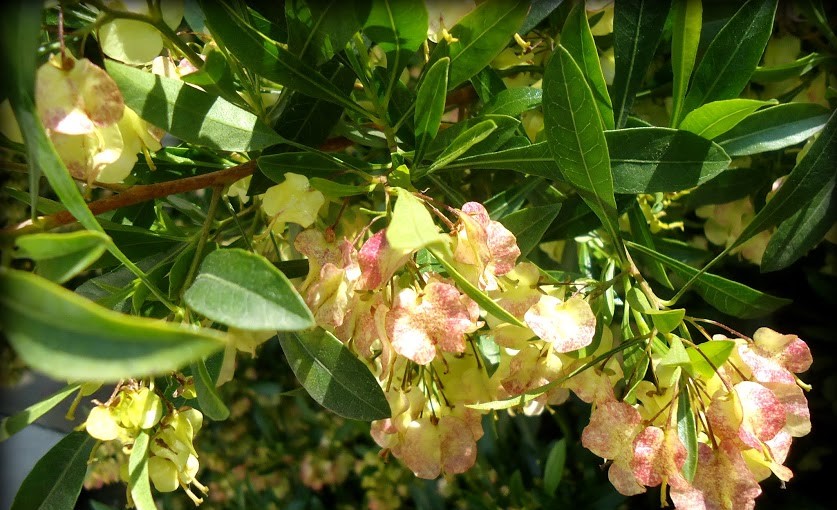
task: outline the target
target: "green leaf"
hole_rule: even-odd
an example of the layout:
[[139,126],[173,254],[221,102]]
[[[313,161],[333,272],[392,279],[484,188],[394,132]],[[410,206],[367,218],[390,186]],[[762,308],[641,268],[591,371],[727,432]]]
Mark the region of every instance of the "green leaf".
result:
[[592,92],[587,84],[583,73],[566,49],[560,45],[548,62],[544,77],[544,119],[546,135],[550,149],[565,179],[576,188],[581,196],[599,218],[612,240],[617,243],[620,238],[613,184],[607,143]]
[[544,468],[544,490],[550,497],[554,495],[562,479],[567,457],[567,449],[566,438],[562,438],[552,447],[546,461]]
[[804,255],[820,242],[833,225],[837,216],[837,196],[835,196],[835,180],[833,177],[829,182],[808,199],[792,216],[782,222],[777,229],[771,236],[764,253],[760,267],[762,272],[768,272],[786,268]]
[[685,383],[686,379],[684,376],[680,381],[680,389],[678,397],[677,412],[677,430],[679,438],[686,449],[686,458],[682,470],[683,475],[688,482],[692,481],[696,472],[698,460],[698,447],[697,430],[695,418],[695,412],[692,408],[688,388]]
[[282,272],[262,256],[237,248],[216,250],[205,257],[194,282],[184,295],[185,303],[195,311],[219,323],[245,330],[270,330],[289,331],[307,329],[314,325],[313,316],[298,293]]
[[758,83],[780,82],[789,79],[799,77],[820,65],[827,62],[834,62],[837,58],[819,54],[814,52],[791,62],[774,66],[764,67],[757,67],[752,75],[751,80]]
[[74,508],[82,487],[87,469],[87,462],[96,440],[83,431],[70,433],[62,439],[41,458],[23,481],[15,497],[10,510],[46,510]]
[[542,101],[542,90],[529,87],[515,87],[517,88],[506,89],[499,92],[482,108],[479,115],[503,115],[515,117],[522,113],[540,106]]
[[371,421],[390,417],[391,411],[385,396],[377,381],[365,364],[354,355],[336,338],[330,333],[318,328],[312,332],[279,334],[279,340],[288,362],[297,378],[312,398],[326,408],[346,418],[364,421]]
[[[747,286],[710,273],[703,273],[694,283],[692,287],[708,304],[725,313],[740,318],[753,318],[766,315],[790,303],[790,300],[777,297],[757,291]],[[698,270],[683,263],[637,244],[628,242],[629,247],[658,260],[671,269],[683,280],[688,280],[697,274]]]
[[735,13],[718,33],[707,48],[694,73],[691,85],[683,103],[683,114],[687,114],[696,108],[709,102],[737,97],[747,84],[761,57],[773,29],[773,22],[778,0],[750,0]]
[[561,32],[560,42],[572,56],[582,69],[593,94],[600,117],[603,125],[603,129],[610,130],[614,129],[613,107],[611,101],[603,74],[596,45],[588,23],[585,5],[579,2],[570,12]]
[[679,126],[681,130],[689,131],[707,139],[713,139],[735,127],[739,123],[762,106],[778,104],[776,100],[763,101],[748,99],[730,99],[708,103],[693,110],[685,117]]
[[353,185],[340,183],[325,179],[314,177],[309,180],[310,185],[328,197],[339,198],[358,195],[363,195],[371,193],[377,187],[376,183],[361,185]]
[[428,247],[428,250],[434,257],[445,269],[449,277],[453,279],[461,290],[478,304],[483,309],[488,313],[499,319],[519,327],[526,327],[523,322],[499,305],[490,297],[475,286],[456,270],[449,260],[447,255],[432,247]]
[[388,81],[385,96],[389,97],[402,71],[410,59],[424,42],[427,36],[428,18],[427,8],[422,0],[375,0],[363,29],[364,34],[373,41],[386,53]]
[[285,11],[288,28],[288,50],[303,61],[313,61],[317,66],[329,60],[344,47],[349,40],[365,23],[371,7],[369,0],[328,0],[306,1],[297,0],[285,2]]
[[714,341],[705,342],[694,347],[688,347],[687,353],[692,363],[693,370],[697,376],[709,380],[715,373],[717,368],[721,367],[729,357],[735,346],[735,342],[731,340],[712,340]]
[[242,63],[247,70],[304,94],[338,104],[361,115],[366,115],[365,111],[357,105],[336,85],[327,79],[322,74],[276,42],[269,39],[247,23],[234,9],[224,3],[201,0],[200,3],[206,18],[206,22],[213,36],[219,39],[224,47]]
[[426,207],[408,190],[401,188],[396,188],[398,197],[391,220],[386,232],[386,238],[392,249],[408,252],[415,251],[424,247],[440,243],[444,240]]
[[655,327],[659,332],[664,334],[669,333],[678,327],[682,322],[685,315],[685,309],[673,309],[671,310],[649,310],[644,313],[649,316],[650,316]]
[[24,361],[32,367],[56,379],[88,380],[92,377],[103,382],[132,377],[136,378],[165,373],[178,369],[192,361],[224,347],[224,336],[214,331],[125,315],[105,309],[74,293],[33,274],[15,270],[0,270],[0,282],[4,291],[0,296],[0,312],[9,341]]
[[148,467],[150,437],[147,431],[142,430],[135,439],[128,461],[128,485],[132,499],[137,510],[157,510],[157,508],[152,495]]
[[702,19],[702,0],[674,0],[672,7],[672,39],[671,54],[673,75],[671,127],[678,127],[683,100],[693,70],[700,38]]
[[227,151],[244,151],[257,150],[281,142],[282,138],[250,112],[246,111],[219,97],[214,97],[179,80],[171,79],[140,70],[114,61],[108,61],[107,70],[121,90],[126,104],[145,120],[188,142]]
[[347,167],[358,169],[370,169],[368,164],[344,154],[328,155],[318,152],[286,152],[258,157],[259,168],[263,174],[276,183],[284,182],[284,174],[289,172],[303,175],[310,178],[315,177],[331,177],[336,173],[345,171]]
[[70,395],[79,389],[81,385],[78,383],[74,383],[66,386],[52,395],[28,407],[12,416],[3,418],[0,422],[0,442],[4,441],[34,422],[57,405],[62,402]]
[[451,43],[442,40],[431,57],[431,62],[448,55],[451,60],[451,65],[448,86],[449,91],[467,80],[489,64],[508,44],[523,22],[529,9],[528,2],[523,0],[497,0],[482,3],[464,17],[450,29],[450,33],[456,41]]
[[[644,214],[639,203],[628,209],[628,217],[631,231],[634,241],[653,250],[656,248],[654,240]],[[656,280],[667,288],[674,289],[661,263],[653,259],[642,257],[641,261],[647,264],[648,271],[648,275]]]
[[209,373],[206,364],[203,359],[191,364],[191,371],[194,377],[194,383],[198,401],[200,408],[204,415],[213,420],[218,421],[226,420],[229,416],[230,412],[218,393],[215,386],[215,382]]
[[[428,174],[444,167],[480,142],[486,139],[493,132],[497,129],[497,124],[492,120],[485,120],[466,130],[453,140],[452,144],[447,147],[426,170],[423,174]],[[420,178],[422,174],[415,177]]]
[[744,167],[742,168],[730,168],[716,176],[688,194],[687,199],[689,207],[696,207],[707,204],[721,204],[733,201],[750,195],[754,189],[759,189],[770,176],[765,174],[762,168],[754,168]]
[[671,334],[671,339],[668,352],[661,357],[659,363],[659,367],[681,367],[685,368],[691,366],[691,361],[680,338]]
[[451,146],[458,137],[468,130],[485,121],[492,121],[498,126],[490,137],[474,145],[462,155],[463,157],[496,151],[517,134],[521,125],[520,120],[510,116],[489,114],[464,120],[451,125],[445,129],[441,129],[436,137],[430,144],[426,152],[426,157],[436,157]]
[[561,203],[551,205],[528,207],[503,217],[500,222],[514,234],[517,240],[517,244],[521,252],[521,257],[525,257],[534,248],[538,245],[547,229],[558,214],[561,208]]
[[563,0],[532,0],[530,9],[522,25],[518,31],[521,34],[526,34],[536,27],[539,23],[545,19],[562,4]]
[[756,215],[729,249],[739,246],[763,230],[772,227],[799,211],[800,204],[804,204],[819,191],[835,180],[835,154],[837,154],[837,113],[833,112],[823,130],[811,146],[803,159],[799,162],[773,197]]
[[768,108],[752,114],[729,131],[720,136],[716,140],[730,156],[741,156],[781,149],[804,141],[822,129],[828,119],[829,110],[821,105],[809,103],[787,103]]
[[425,151],[429,144],[437,135],[445,107],[447,85],[450,62],[450,58],[442,58],[433,64],[426,72],[418,88],[415,110],[415,130],[416,146],[414,160],[415,164],[421,162]]
[[100,257],[106,250],[109,239],[105,234],[95,231],[79,231],[68,233],[41,233],[24,236],[17,239],[15,243],[18,250],[16,257],[21,258],[28,258],[37,262],[37,273],[45,278],[60,283],[65,282],[86,268]]
[[631,0],[624,0],[614,4],[613,32],[614,36],[615,73],[612,88],[613,106],[616,128],[624,127],[635,96],[642,83],[660,40],[671,5],[671,1]]

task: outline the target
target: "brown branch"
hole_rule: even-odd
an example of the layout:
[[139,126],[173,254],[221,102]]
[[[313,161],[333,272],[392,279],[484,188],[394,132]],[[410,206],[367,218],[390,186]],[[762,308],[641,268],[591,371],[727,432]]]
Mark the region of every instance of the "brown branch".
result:
[[[251,175],[257,170],[257,164],[254,159],[246,163],[214,172],[186,178],[154,184],[134,186],[121,193],[88,203],[88,208],[95,215],[159,198],[215,186],[224,186]],[[28,220],[14,226],[0,230],[0,237],[16,237],[20,235],[47,230],[63,225],[73,223],[78,220],[68,211],[62,211],[57,213],[38,218],[35,222]]]

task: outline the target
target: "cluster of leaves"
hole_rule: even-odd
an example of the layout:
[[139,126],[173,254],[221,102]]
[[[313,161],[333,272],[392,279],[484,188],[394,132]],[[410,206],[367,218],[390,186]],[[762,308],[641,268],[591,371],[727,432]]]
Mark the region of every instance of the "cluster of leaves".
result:
[[[497,500],[524,507],[593,497],[596,471],[566,465],[573,438],[610,462],[609,476],[620,493],[630,495],[661,484],[680,508],[751,507],[770,471],[786,482],[793,474],[783,463],[792,439],[811,429],[804,384],[794,375],[811,365],[804,341],[763,327],[750,338],[729,326],[776,312],[790,301],[710,271],[754,262],[763,272],[791,270],[825,238],[834,241],[836,134],[834,81],[837,41],[822,3],[755,0],[732,6],[688,0],[587,5],[577,2],[493,0],[439,10],[420,1],[299,1],[282,6],[211,2],[61,2],[57,7],[15,6],[3,13],[3,54],[8,72],[2,122],[4,167],[26,173],[26,181],[10,180],[3,193],[32,213],[2,230],[2,327],[15,353],[28,367],[70,384],[59,392],[2,422],[4,440],[75,393],[77,403],[101,383],[117,383],[109,400],[91,409],[86,432],[71,432],[35,467],[18,494],[13,508],[69,507],[79,494],[89,458],[107,441],[124,467],[128,500],[141,509],[154,509],[153,483],[160,492],[195,486],[198,462],[217,472],[258,470],[247,486],[219,476],[208,483],[209,501],[232,508],[264,495],[285,461],[302,457],[305,498],[352,478],[369,504],[398,507],[409,497],[430,506],[438,495],[362,445],[355,423],[336,428],[305,403],[257,396],[272,373],[293,374],[316,402],[347,419],[371,421],[374,440],[421,478],[458,473],[447,493],[487,507]],[[583,433],[556,414],[562,440],[532,439],[531,420],[520,426],[498,409],[537,414],[568,399],[570,392],[594,407]],[[301,415],[322,443],[278,439],[281,422]],[[210,419],[201,432],[215,438],[202,454],[196,425],[175,439],[180,411]],[[518,465],[501,453],[516,425],[531,465]],[[237,351],[279,357],[277,345],[288,362],[248,370]],[[154,405],[147,425],[126,416],[137,392]],[[254,448],[253,459],[224,458],[226,442]],[[835,274],[832,251],[825,266],[809,268],[811,281]],[[298,485],[279,485],[266,500],[280,505]],[[247,414],[255,421],[236,430],[223,426]],[[538,455],[537,441],[553,445],[547,458]],[[359,444],[349,456],[338,445]]]

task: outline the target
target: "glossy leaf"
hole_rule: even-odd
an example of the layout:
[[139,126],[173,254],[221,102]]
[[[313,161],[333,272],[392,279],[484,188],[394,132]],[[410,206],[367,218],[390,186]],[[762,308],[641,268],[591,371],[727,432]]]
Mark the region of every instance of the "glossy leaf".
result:
[[671,53],[673,77],[671,127],[678,127],[683,101],[694,66],[700,38],[702,19],[702,0],[674,0],[672,7],[672,34]]
[[506,89],[499,92],[483,107],[480,113],[482,115],[504,115],[516,117],[522,113],[540,106],[542,101],[542,90],[529,87],[515,87],[517,88]]
[[170,372],[224,347],[224,337],[217,332],[121,314],[105,309],[74,293],[33,274],[15,270],[3,270],[0,275],[4,292],[0,297],[3,321],[9,341],[24,361],[32,367],[56,379],[86,380],[94,373],[96,379],[105,382],[132,377],[136,378]]
[[18,250],[16,257],[33,259],[37,264],[37,273],[45,278],[58,283],[65,282],[86,268],[100,257],[106,250],[109,239],[106,235],[96,231],[86,231],[70,232],[72,233],[41,233],[24,236],[17,239],[15,243]]
[[544,77],[544,127],[550,149],[565,179],[576,188],[581,196],[599,218],[614,243],[620,238],[613,184],[607,143],[593,95],[585,80],[584,74],[567,50],[560,45],[548,62]]
[[30,406],[14,415],[3,418],[0,422],[0,442],[4,441],[34,422],[64,400],[82,386],[78,383],[74,383],[66,386],[52,395]]
[[364,116],[364,111],[352,101],[348,97],[339,87],[327,79],[319,72],[279,44],[269,39],[247,23],[234,9],[224,3],[202,0],[200,3],[206,19],[206,23],[212,34],[250,71],[304,94],[341,105]]
[[683,114],[687,114],[699,106],[710,102],[737,97],[747,84],[761,57],[773,29],[773,20],[777,5],[777,0],[750,0],[735,13],[718,33],[707,48],[694,73],[691,85],[683,103]]
[[525,257],[528,253],[538,245],[547,229],[558,214],[561,208],[561,203],[543,206],[531,206],[510,214],[500,219],[500,222],[515,235],[521,253],[521,257]]
[[751,80],[758,83],[779,82],[801,76],[820,65],[827,62],[832,62],[836,60],[835,57],[831,57],[815,53],[811,53],[794,61],[774,66],[763,67],[759,66],[753,73]]
[[683,120],[679,126],[681,130],[689,131],[707,139],[713,139],[735,127],[740,122],[758,109],[764,106],[777,104],[777,100],[763,101],[748,99],[730,99],[709,103],[699,107],[689,113]]
[[358,195],[365,195],[370,193],[378,186],[375,183],[363,185],[353,185],[340,183],[325,179],[314,177],[309,180],[311,187],[321,192],[328,197],[339,198]]
[[510,324],[521,327],[526,327],[522,321],[500,306],[486,294],[468,280],[456,270],[449,260],[448,255],[433,247],[428,247],[428,250],[434,257],[445,269],[449,277],[455,281],[458,288],[477,303],[480,307],[493,316]]
[[624,127],[634,98],[640,87],[660,41],[671,4],[670,0],[661,1],[643,0],[623,0],[614,4],[614,44],[615,72],[612,89],[613,107],[616,128]]
[[588,23],[586,11],[584,3],[578,3],[569,13],[561,33],[560,41],[583,71],[594,97],[604,130],[614,130],[613,108],[603,74],[596,45]]
[[415,130],[416,146],[414,160],[417,164],[422,161],[424,153],[429,144],[436,136],[438,132],[443,114],[444,114],[450,59],[446,57],[438,60],[426,71],[418,88],[415,110]]
[[525,34],[529,32],[545,19],[562,4],[563,0],[532,0],[530,9],[522,25],[518,31],[521,34]]
[[507,115],[485,114],[456,123],[440,130],[438,134],[427,149],[426,156],[436,157],[444,151],[449,149],[462,134],[479,124],[488,121],[494,122],[497,127],[490,137],[475,144],[461,156],[464,157],[496,151],[516,135],[521,125],[520,120]]
[[151,487],[148,469],[148,464],[150,437],[147,431],[141,430],[135,439],[128,461],[128,485],[132,499],[137,510],[157,510],[151,491]]
[[[627,211],[631,233],[634,241],[651,249],[655,249],[655,242],[648,225],[648,221],[638,203]],[[656,280],[667,288],[672,289],[673,287],[661,263],[655,260],[642,257],[640,260],[645,263],[648,270],[648,275]]]
[[[445,167],[448,164],[491,135],[497,128],[497,124],[492,120],[486,120],[476,124],[462,133],[444,150],[436,158],[434,162],[430,165],[425,173],[431,173]],[[421,177],[421,173],[416,177]]]
[[[726,314],[741,318],[754,318],[769,314],[790,303],[790,300],[780,298],[758,291],[747,286],[710,273],[704,273],[693,283],[692,287],[707,303]],[[697,274],[698,270],[679,261],[629,241],[628,246],[632,249],[638,251],[658,260],[669,268],[683,280],[689,280]]]
[[645,312],[645,314],[651,317],[653,325],[659,332],[664,334],[672,332],[675,329],[682,323],[686,310],[681,308],[682,309],[662,310],[650,310]]
[[828,119],[829,110],[821,105],[809,103],[787,103],[768,108],[754,113],[715,140],[731,156],[741,156],[781,149],[804,141],[822,129]]
[[194,380],[194,384],[200,409],[207,418],[217,421],[221,421],[225,420],[229,417],[230,411],[221,398],[216,389],[215,382],[207,369],[206,363],[202,359],[191,364],[191,370]]
[[363,30],[364,34],[379,46],[386,54],[388,79],[386,97],[390,96],[398,78],[411,57],[415,54],[427,37],[428,15],[424,2],[420,0],[373,0],[371,9]]
[[820,190],[835,180],[835,154],[837,154],[837,113],[832,113],[825,127],[812,145],[803,159],[799,162],[773,197],[756,215],[729,249],[739,246],[763,230],[776,225],[797,212],[801,204],[805,203]]
[[788,267],[819,243],[834,224],[837,217],[837,195],[835,195],[835,178],[833,178],[812,196],[791,216],[782,222],[777,229],[771,236],[764,253],[760,267],[762,272],[774,271]]
[[354,34],[361,29],[369,14],[371,1],[367,0],[328,0],[306,1],[297,0],[285,2],[285,16],[288,28],[288,50],[303,61],[312,61],[316,66],[329,60],[340,51]]
[[565,437],[555,443],[548,456],[544,468],[544,489],[549,496],[554,495],[563,477],[567,455],[567,446]]
[[281,142],[281,138],[253,114],[238,107],[219,97],[214,97],[183,82],[150,73],[110,60],[107,65],[108,72],[120,88],[126,104],[145,120],[188,142],[226,151],[242,151],[257,150]]
[[389,244],[393,249],[407,252],[414,251],[427,246],[440,243],[444,240],[426,207],[408,190],[401,188],[396,188],[398,197],[389,226],[386,232],[386,238]]
[[261,331],[268,330],[290,331],[306,329],[314,325],[313,317],[301,297],[282,272],[262,256],[235,248],[216,250],[205,257],[194,282],[184,295],[185,303],[195,311],[217,322],[240,329]]
[[42,457],[23,481],[15,497],[10,510],[46,510],[74,508],[82,487],[87,469],[87,462],[97,441],[82,430],[81,432],[72,432],[63,438]]
[[280,344],[293,371],[299,381],[313,399],[328,409],[345,418],[366,421],[388,418],[391,413],[389,404],[378,382],[363,362],[330,333],[318,328],[312,332],[279,334]]
[[456,41],[451,43],[441,42],[430,59],[435,60],[449,55],[451,62],[448,90],[451,90],[470,78],[491,62],[509,43],[523,22],[529,9],[528,1],[519,0],[498,0],[480,4],[460,20],[457,24],[450,28],[450,33]]
[[695,207],[707,204],[721,204],[733,201],[750,195],[753,190],[764,184],[769,178],[761,168],[745,168],[731,168],[722,172],[696,189],[691,191],[687,197],[687,204]]
[[680,385],[680,390],[678,394],[677,413],[677,431],[679,439],[685,447],[686,451],[686,458],[682,470],[683,475],[689,483],[693,480],[697,468],[698,458],[698,447],[697,430],[695,416],[695,412],[692,408],[691,401],[687,385],[685,383],[686,378],[681,378]]
[[303,175],[310,178],[317,177],[327,178],[332,176],[336,173],[345,171],[347,167],[351,168],[358,167],[363,168],[365,163],[343,154],[335,155],[328,155],[317,152],[286,152],[261,156],[258,160],[259,169],[266,176],[276,183],[284,182],[284,174],[289,172]]

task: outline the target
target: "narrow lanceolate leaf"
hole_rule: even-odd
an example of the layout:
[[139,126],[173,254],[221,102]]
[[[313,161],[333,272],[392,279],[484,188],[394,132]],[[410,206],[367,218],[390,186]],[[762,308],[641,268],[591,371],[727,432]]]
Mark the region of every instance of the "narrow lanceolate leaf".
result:
[[758,109],[764,106],[778,104],[776,100],[763,101],[748,99],[731,99],[711,102],[697,108],[689,113],[683,120],[680,125],[681,130],[689,131],[707,139],[713,139],[728,131]]
[[502,218],[500,222],[514,234],[521,252],[521,256],[525,257],[529,252],[539,244],[543,235],[560,211],[561,207],[560,203],[551,205],[528,207],[510,214]]
[[584,74],[567,50],[560,45],[550,59],[544,75],[544,122],[549,147],[566,181],[574,186],[585,201],[600,219],[613,242],[618,242],[619,231],[608,147],[593,94],[586,82]]
[[730,249],[739,246],[760,232],[777,224],[796,213],[802,204],[806,203],[824,187],[832,185],[835,178],[835,154],[837,154],[837,113],[832,113],[826,125],[805,156],[790,173],[784,183],[769,202],[760,210],[740,235]]
[[418,89],[415,110],[415,131],[416,145],[414,163],[420,163],[426,149],[438,132],[445,105],[450,59],[446,57],[434,63],[426,72]]
[[561,43],[573,57],[582,69],[593,94],[604,128],[610,130],[614,129],[613,109],[600,63],[597,49],[588,22],[584,3],[578,3],[569,14],[561,32]]
[[362,32],[379,46],[386,54],[387,58],[388,88],[385,95],[389,97],[397,79],[408,62],[426,39],[427,35],[428,17],[427,10],[422,0],[375,0]]
[[15,415],[4,418],[0,422],[0,442],[4,441],[35,421],[67,398],[67,397],[80,388],[80,384],[69,384],[57,392],[41,401],[30,406]]
[[134,442],[128,461],[128,486],[132,499],[137,510],[157,510],[152,494],[148,469],[149,450],[150,438],[149,433],[145,431],[140,431]]
[[219,97],[215,97],[175,79],[171,79],[140,70],[114,61],[108,61],[107,70],[119,87],[126,104],[145,120],[188,142],[228,151],[244,151],[257,150],[281,142],[281,138],[253,114],[238,107]]
[[310,328],[314,325],[313,317],[301,297],[282,272],[262,256],[240,249],[230,248],[213,251],[204,259],[194,282],[184,295],[186,304],[197,312],[217,322],[245,330],[269,330],[292,331]]
[[837,216],[837,196],[835,196],[835,181],[833,177],[829,182],[808,199],[792,216],[782,222],[777,229],[771,236],[763,256],[761,267],[762,272],[775,271],[789,266],[818,244],[833,225]]
[[[630,223],[631,231],[634,241],[652,250],[656,248],[647,220],[638,203],[628,209],[628,218]],[[650,258],[646,260],[648,268],[648,276],[650,276],[669,289],[674,289],[662,265],[659,261]]]
[[514,87],[516,88],[506,89],[499,92],[483,107],[480,113],[482,115],[488,115],[490,114],[511,116],[515,117],[524,112],[540,106],[542,101],[542,90],[529,87]]
[[[744,285],[710,273],[704,273],[694,281],[692,287],[705,301],[717,309],[729,315],[741,318],[754,318],[769,314],[790,303],[790,300],[779,298],[756,290]],[[697,274],[698,270],[677,260],[640,245],[628,242],[630,248],[657,260],[669,268],[683,280],[688,281]]]
[[[424,173],[431,173],[445,167],[447,165],[476,145],[490,136],[497,128],[497,124],[492,120],[485,120],[468,129],[455,138],[451,144],[436,157],[436,159]],[[421,177],[421,173],[416,177]]]
[[82,271],[99,258],[106,250],[109,239],[106,235],[96,231],[79,231],[68,233],[42,233],[29,235],[18,238],[15,243],[18,250],[15,256],[21,258],[28,258],[36,261],[36,270],[39,275],[58,283],[63,283]]
[[828,119],[829,110],[821,105],[810,103],[787,103],[768,108],[754,113],[742,121],[730,130],[715,139],[730,156],[741,156],[781,149],[804,141],[822,129]]
[[[691,188],[708,181],[722,172],[728,167],[731,160],[719,145],[689,132],[657,127],[639,127],[605,132],[609,153],[615,194],[672,192]],[[466,168],[473,169],[506,169],[562,181],[562,175],[550,151],[548,141],[536,144],[463,158],[446,165],[447,170]]]
[[222,2],[200,1],[207,25],[213,35],[250,71],[304,94],[338,104],[364,115],[363,110],[349,99],[347,95],[315,69],[276,42],[269,39],[247,23],[233,8]]
[[56,379],[86,380],[92,377],[103,382],[168,373],[224,347],[224,337],[217,332],[121,314],[103,308],[72,292],[31,273],[7,269],[0,271],[0,282],[4,291],[0,296],[0,315],[8,339],[17,352],[28,365]]
[[329,60],[344,47],[355,32],[359,31],[365,22],[370,10],[370,0],[322,0],[313,2],[285,2],[286,21],[288,26],[288,50],[302,60],[311,61],[319,65]]
[[376,379],[364,363],[360,360],[332,334],[318,328],[312,332],[279,334],[279,340],[288,362],[297,378],[312,398],[323,406],[341,416],[351,419],[366,421],[371,421],[390,417],[391,411],[385,396]]
[[544,468],[544,489],[549,496],[554,494],[561,482],[566,463],[567,451],[566,438],[563,438],[555,443],[548,456]]
[[96,440],[83,431],[70,433],[61,440],[40,459],[22,483],[12,503],[11,510],[46,510],[74,508],[86,474],[88,460]]
[[694,73],[692,83],[684,100],[682,114],[687,114],[696,108],[709,102],[737,97],[747,84],[763,53],[773,28],[773,20],[777,5],[777,0],[748,0],[717,34],[706,50]]
[[684,376],[680,381],[680,388],[677,407],[677,428],[678,436],[686,449],[686,458],[682,470],[683,475],[690,483],[694,478],[697,467],[698,455],[698,448],[697,431],[695,417],[695,412],[692,408],[688,388],[685,382],[687,380]]
[[448,89],[452,89],[469,79],[492,61],[509,43],[523,22],[529,9],[529,2],[522,0],[499,0],[482,3],[469,13],[450,29],[450,33],[456,41],[451,43],[445,41],[439,44],[433,55],[432,60],[448,55],[451,60],[451,65]]
[[615,73],[612,91],[615,122],[617,128],[625,126],[635,94],[638,92],[659,43],[671,4],[670,0],[662,1],[640,0],[624,0],[614,4],[614,41]]
[[671,127],[678,127],[680,120],[683,100],[685,96],[690,77],[693,70],[700,38],[702,22],[702,0],[674,0],[672,7],[672,68],[673,74]]

